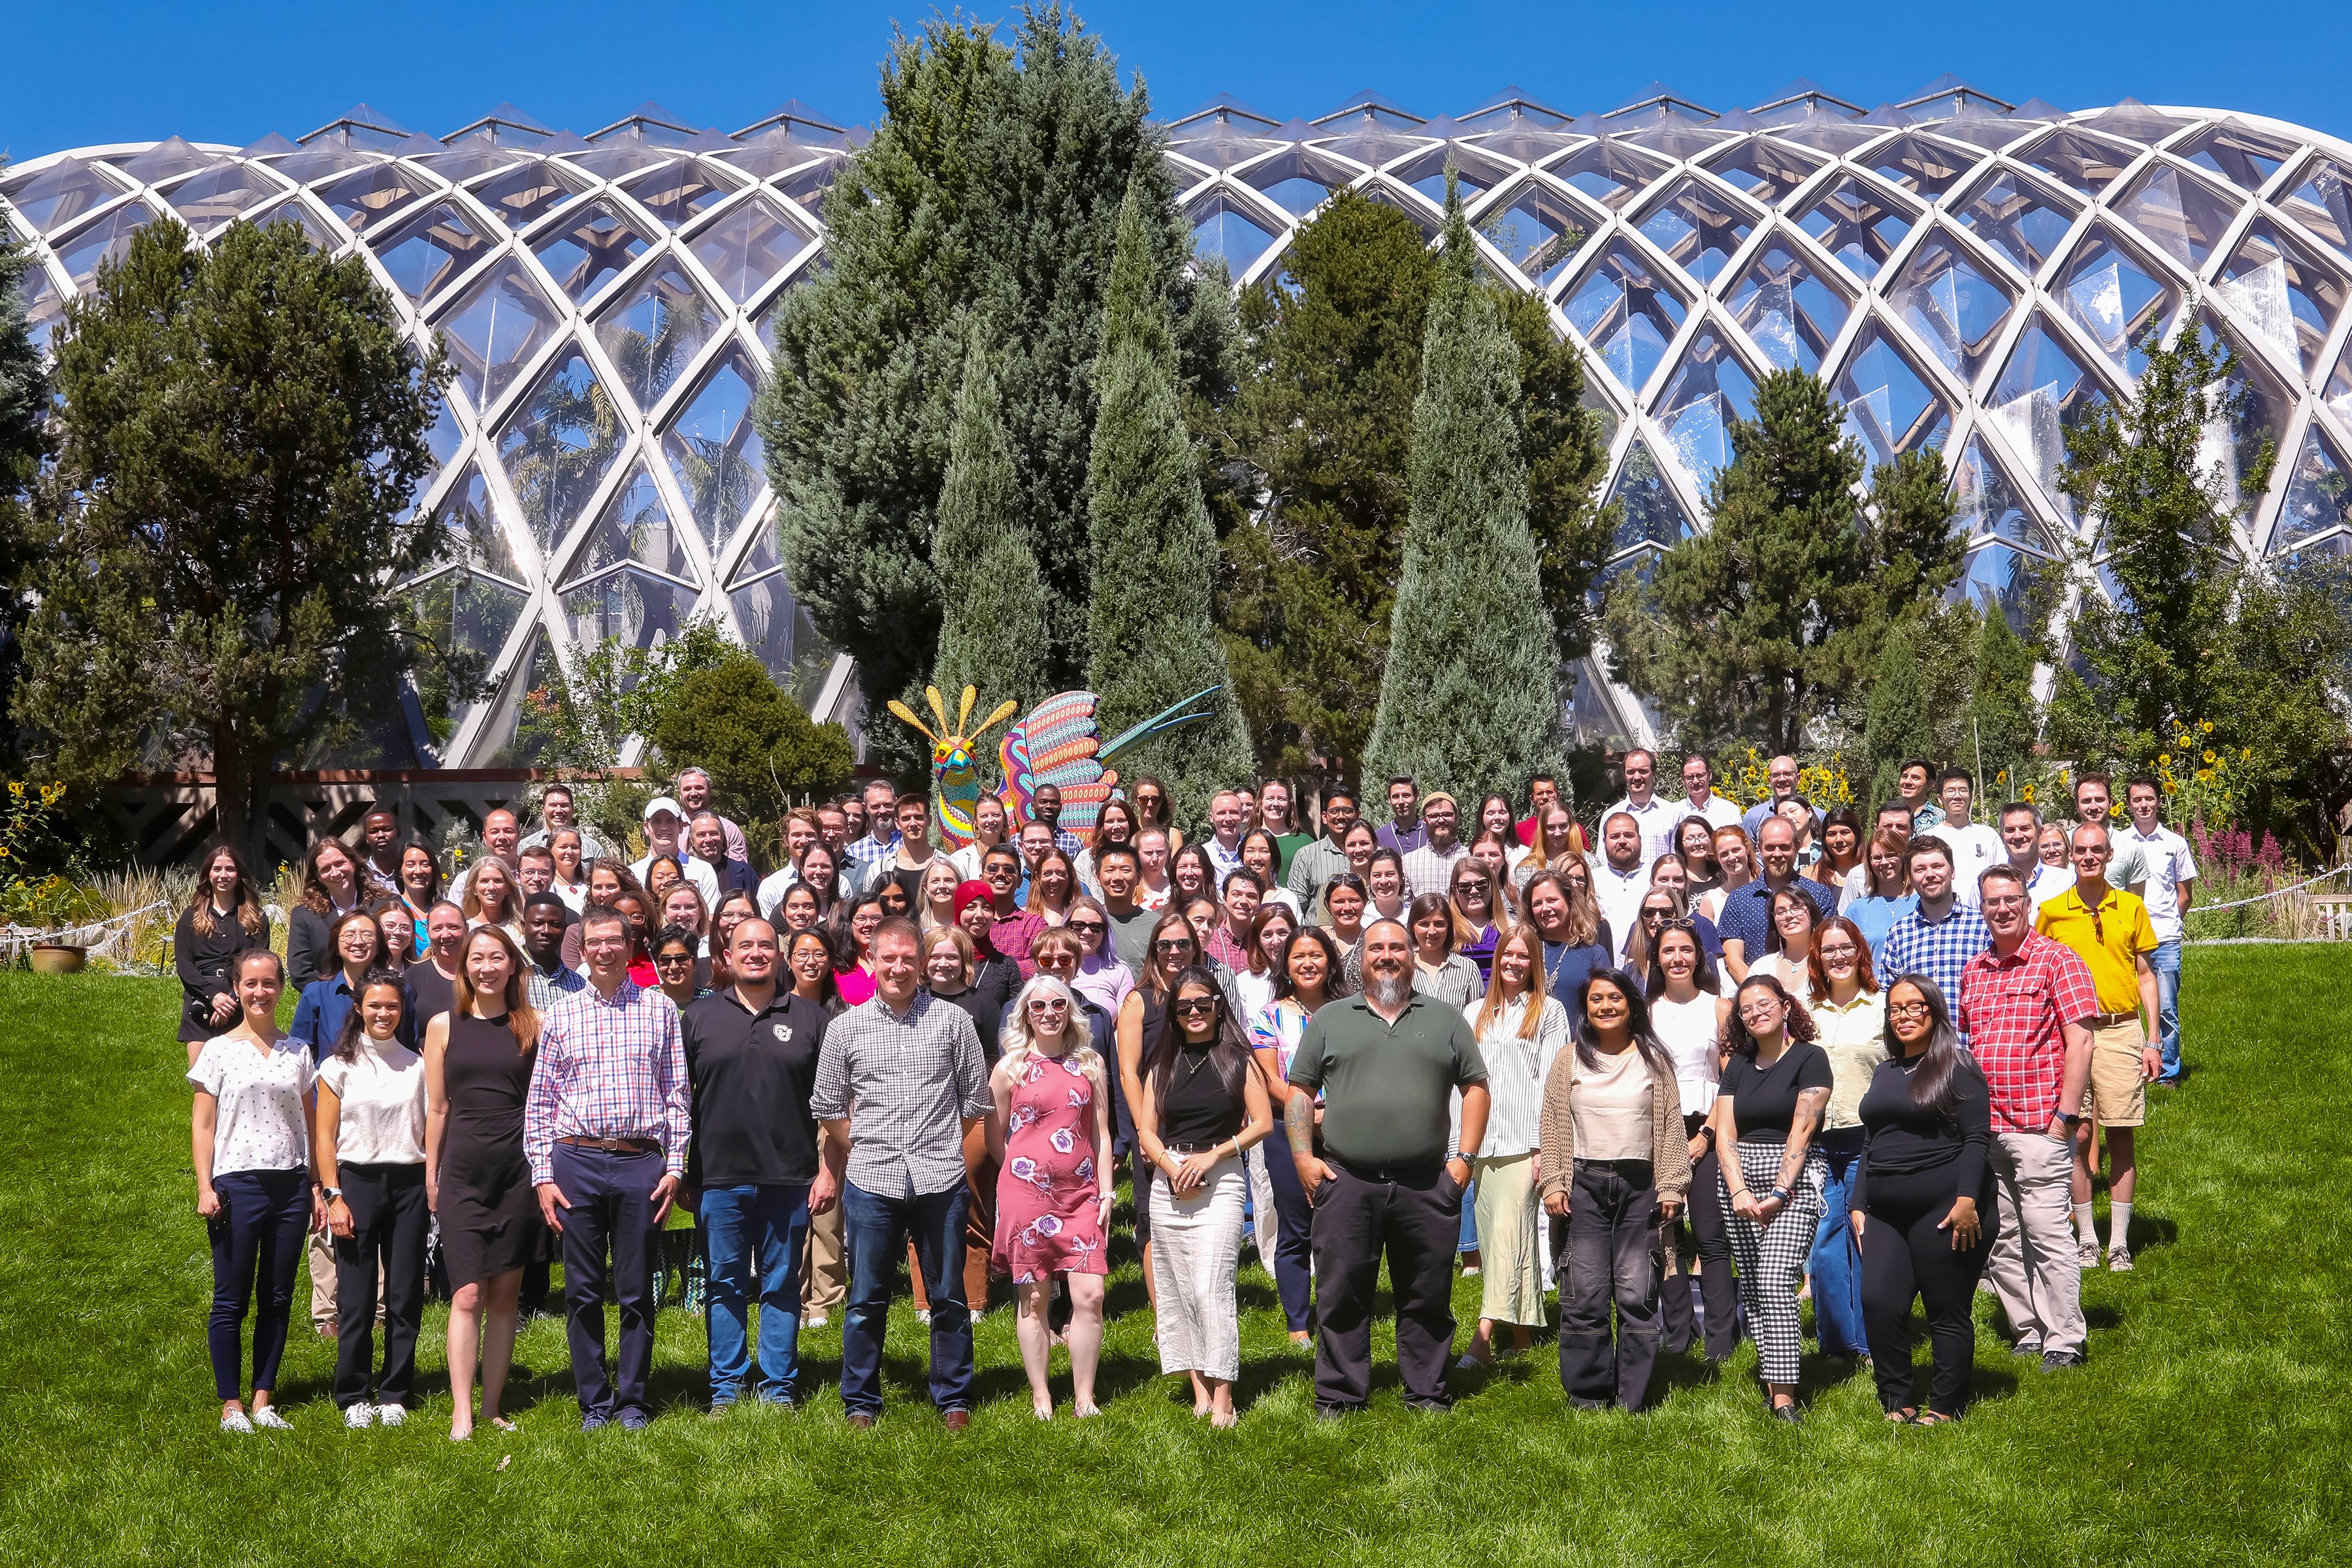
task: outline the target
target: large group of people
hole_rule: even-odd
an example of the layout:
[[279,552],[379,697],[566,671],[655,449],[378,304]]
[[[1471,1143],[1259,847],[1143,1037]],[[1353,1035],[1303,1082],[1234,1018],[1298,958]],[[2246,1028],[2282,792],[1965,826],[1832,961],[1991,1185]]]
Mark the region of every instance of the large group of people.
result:
[[[1969,773],[1913,762],[1871,816],[1801,796],[1794,759],[1772,760],[1769,797],[1746,808],[1717,794],[1707,757],[1681,758],[1679,799],[1656,794],[1660,759],[1638,747],[1622,759],[1623,796],[1586,825],[1550,776],[1472,800],[1388,779],[1372,815],[1350,787],[1323,787],[1310,826],[1283,779],[1220,791],[1188,840],[1158,779],[1135,778],[1078,834],[1047,785],[1021,822],[983,798],[971,844],[940,844],[927,798],[881,781],[784,818],[771,868],[691,767],[645,807],[637,859],[583,828],[566,785],[480,822],[480,854],[455,868],[383,810],[308,850],[279,958],[258,887],[234,848],[211,850],[176,934],[197,1194],[215,1266],[209,1339],[225,1430],[285,1426],[270,1399],[307,1255],[314,1326],[338,1342],[333,1396],[348,1426],[400,1425],[418,1398],[415,1354],[429,1279],[447,1292],[453,1440],[498,1426],[520,1317],[560,1289],[585,1426],[646,1424],[662,1232],[685,1206],[707,1282],[709,1412],[807,1398],[800,1331],[840,1315],[842,1405],[855,1426],[881,1418],[884,1331],[902,1264],[929,1337],[929,1396],[951,1430],[971,1421],[974,1322],[1004,1281],[1036,1417],[1054,1418],[1053,1351],[1066,1352],[1075,1415],[1093,1418],[1121,1173],[1163,1373],[1184,1376],[1201,1419],[1232,1426],[1242,1365],[1236,1276],[1246,1244],[1273,1275],[1290,1340],[1313,1349],[1316,1410],[1337,1418],[1368,1402],[1377,1284],[1386,1265],[1405,1403],[1441,1411],[1473,1368],[1530,1348],[1556,1291],[1559,1380],[1572,1405],[1643,1407],[1664,1355],[1724,1363],[1751,1338],[1763,1410],[1794,1424],[1809,1302],[1817,1353],[1871,1372],[1889,1421],[1937,1426],[1965,1412],[1975,1351],[1971,1298],[1989,1283],[2014,1348],[2053,1373],[2084,1362],[2083,1269],[2128,1270],[2148,1087],[2179,1081],[2179,943],[2198,872],[2151,780],[2078,779],[2071,826],[2020,801],[1980,814]],[[1456,1277],[1476,1279],[1477,1321],[1457,1354]],[[1925,1311],[1933,1365],[1917,1397],[1910,1329]],[[2090,1199],[2103,1150],[2112,1200],[2103,1250]],[[604,1351],[607,1296],[619,1312],[618,1354]]]

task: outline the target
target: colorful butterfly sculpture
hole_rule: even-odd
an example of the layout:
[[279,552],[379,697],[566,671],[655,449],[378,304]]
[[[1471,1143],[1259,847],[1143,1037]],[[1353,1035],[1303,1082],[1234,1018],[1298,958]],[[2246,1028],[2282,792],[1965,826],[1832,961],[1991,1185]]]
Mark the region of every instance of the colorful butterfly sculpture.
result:
[[[1194,706],[1219,689],[1213,686],[1104,742],[1098,741],[1096,696],[1088,691],[1065,692],[1046,699],[1002,737],[997,750],[1003,787],[996,793],[1012,823],[1026,822],[1036,789],[1052,784],[1061,794],[1060,827],[1084,837],[1091,832],[1102,805],[1114,795],[1119,775],[1103,765],[1122,750],[1150,736],[1210,716]],[[940,838],[950,849],[972,841],[976,807],[983,791],[974,762],[980,735],[1015,710],[1017,704],[1007,700],[969,732],[964,729],[978,699],[974,687],[964,688],[956,721],[950,726],[939,689],[928,686],[924,693],[940,730],[932,731],[903,703],[893,699],[887,710],[932,741],[932,765],[940,796]]]

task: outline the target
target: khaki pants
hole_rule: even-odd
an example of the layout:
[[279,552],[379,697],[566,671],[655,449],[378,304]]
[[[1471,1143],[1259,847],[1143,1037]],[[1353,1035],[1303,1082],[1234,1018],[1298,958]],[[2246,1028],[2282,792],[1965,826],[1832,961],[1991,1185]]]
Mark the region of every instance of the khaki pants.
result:
[[845,1226],[843,1206],[837,1200],[825,1213],[810,1216],[807,1266],[803,1271],[803,1319],[822,1312],[829,1315],[842,1307],[847,1295],[847,1268],[845,1252]]
[[2074,1156],[2071,1140],[2053,1140],[2044,1132],[2000,1132],[1995,1135],[1989,1156],[1995,1181],[1999,1228],[1984,1274],[2020,1339],[2039,1339],[2045,1352],[2083,1352],[2086,1338],[2082,1308],[2078,1244],[2072,1226],[2071,1193]]

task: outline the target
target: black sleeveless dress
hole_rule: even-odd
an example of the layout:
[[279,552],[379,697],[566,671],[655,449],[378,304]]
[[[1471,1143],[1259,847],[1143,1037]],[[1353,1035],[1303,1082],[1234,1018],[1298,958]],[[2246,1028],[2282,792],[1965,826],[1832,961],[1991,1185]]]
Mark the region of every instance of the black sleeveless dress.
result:
[[541,1256],[541,1233],[544,1230],[523,1147],[524,1105],[536,1051],[521,1052],[506,1017],[491,1020],[452,1013],[442,1069],[449,1118],[438,1164],[438,1220],[446,1264],[452,1287],[479,1282],[523,1267]]

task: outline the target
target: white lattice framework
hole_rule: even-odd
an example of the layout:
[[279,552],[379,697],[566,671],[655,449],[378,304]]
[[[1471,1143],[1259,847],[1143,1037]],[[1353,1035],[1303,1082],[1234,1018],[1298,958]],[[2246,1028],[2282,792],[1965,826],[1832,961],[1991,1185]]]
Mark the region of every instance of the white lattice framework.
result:
[[[2352,146],[2273,120],[2131,101],[2091,112],[2003,102],[1950,78],[1869,114],[1801,81],[1759,109],[1718,115],[1656,88],[1608,114],[1568,118],[1511,90],[1460,118],[1423,119],[1371,94],[1287,123],[1222,98],[1169,126],[1170,155],[1200,252],[1224,257],[1238,287],[1280,274],[1290,235],[1342,185],[1401,208],[1434,238],[1448,161],[1458,169],[1488,268],[1549,301],[1555,328],[1584,350],[1610,440],[1608,493],[1626,505],[1612,570],[1640,572],[1704,522],[1706,489],[1765,369],[1799,363],[1828,379],[1872,458],[1927,446],[1943,453],[1970,551],[1960,593],[2021,614],[2026,561],[2096,532],[2056,489],[2064,430],[2098,399],[2127,396],[2147,333],[2206,332],[2236,351],[2241,413],[2210,433],[2206,456],[2232,488],[2239,545],[2250,558],[2352,551],[2346,454],[2352,453]],[[24,163],[0,187],[0,214],[42,261],[30,309],[37,330],[154,213],[176,209],[203,238],[236,219],[293,216],[323,245],[366,255],[419,333],[441,330],[461,371],[425,496],[465,536],[464,560],[424,586],[454,637],[493,654],[502,684],[491,700],[416,730],[426,756],[480,764],[511,746],[517,697],[537,663],[609,635],[651,644],[697,612],[716,615],[825,712],[854,703],[853,673],[813,636],[781,573],[749,401],[769,358],[762,328],[780,295],[823,263],[818,203],[853,138],[795,105],[731,138],[692,130],[653,105],[585,139],[551,133],[509,108],[436,142],[362,109],[295,144],[274,137],[239,153],[175,142],[82,150]],[[1647,740],[1643,710],[1587,671],[1578,691],[1580,729]],[[2267,442],[2278,458],[2263,488],[2236,482]]]

